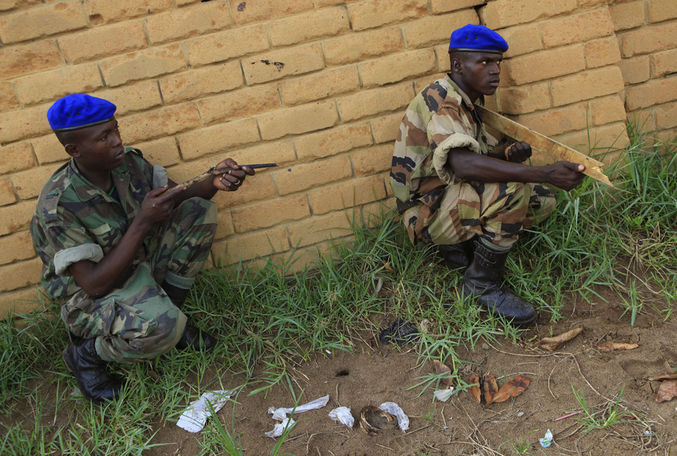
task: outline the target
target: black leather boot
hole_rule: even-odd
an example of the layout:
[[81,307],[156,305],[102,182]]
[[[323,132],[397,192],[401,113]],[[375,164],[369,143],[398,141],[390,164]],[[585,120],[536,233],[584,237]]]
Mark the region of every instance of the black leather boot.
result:
[[512,293],[509,289],[503,286],[505,266],[509,251],[502,252],[496,251],[477,241],[475,245],[474,260],[464,274],[463,289],[464,293],[473,297],[479,305],[489,312],[502,316],[510,320],[513,325],[525,325],[534,321],[537,317],[536,311],[530,303]]
[[215,338],[209,334],[195,327],[187,325],[185,328],[181,338],[175,347],[180,350],[191,349],[208,352],[214,349],[217,342]]
[[108,362],[104,361],[97,353],[95,347],[95,339],[79,339],[75,344],[71,344],[66,347],[63,352],[63,358],[68,369],[74,376],[78,386],[84,397],[97,404],[99,404],[106,400],[113,400],[119,398],[122,385],[122,381],[119,377],[111,375],[108,371]]
[[443,264],[450,269],[463,271],[470,266],[473,256],[474,244],[472,239],[453,245],[438,245],[439,254],[441,255]]
[[186,300],[190,290],[186,289],[179,288],[172,285],[165,281],[164,281],[161,286],[172,302],[176,306],[180,308],[182,307]]

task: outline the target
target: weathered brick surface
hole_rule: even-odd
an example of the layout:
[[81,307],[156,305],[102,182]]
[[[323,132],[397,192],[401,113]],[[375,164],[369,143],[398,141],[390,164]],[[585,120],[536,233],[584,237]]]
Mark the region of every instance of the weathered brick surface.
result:
[[[269,49],[269,44],[264,25],[256,25],[213,34],[187,41],[185,45],[188,58],[192,66],[198,66],[216,62],[220,62],[239,57],[256,52],[260,52]],[[237,42],[237,47],[232,44]]]
[[[275,142],[269,142],[247,148],[239,148],[235,150],[227,152],[222,158],[230,157],[240,164],[271,163],[276,163],[281,167],[296,161],[296,156],[292,140],[288,139]],[[258,174],[274,171],[259,170]]]
[[36,165],[29,142],[18,142],[16,143],[4,146],[0,146],[0,174],[12,173],[28,169]]
[[10,178],[4,177],[0,179],[0,206],[4,206],[15,203],[17,200]]
[[433,14],[439,14],[452,11],[469,8],[476,6],[482,5],[486,2],[483,0],[431,0],[431,9]]
[[356,66],[347,66],[324,71],[307,76],[284,81],[280,83],[280,90],[283,103],[287,106],[292,106],[359,90],[360,88],[360,81],[358,72]]
[[650,22],[655,23],[677,18],[677,2],[670,0],[652,0],[647,2],[647,9]]
[[151,44],[155,44],[202,34],[223,29],[232,25],[231,18],[228,9],[228,5],[222,1],[213,1],[204,5],[200,3],[193,6],[151,16],[146,20],[146,27]]
[[578,5],[576,0],[562,0],[555,2],[544,0],[497,0],[486,3],[488,4],[482,11],[484,22],[487,26],[493,29],[498,29],[514,25],[527,23],[542,19],[560,15],[574,11]]
[[309,192],[308,196],[312,210],[314,215],[319,215],[372,202],[378,200],[383,199],[386,195],[384,182],[382,176],[369,176],[369,177],[347,181],[342,183]]
[[271,174],[263,174],[259,173],[256,177],[247,177],[241,188],[234,192],[220,192],[213,200],[216,202],[219,209],[235,207],[241,206],[255,202],[273,198],[277,195],[274,182]]
[[451,34],[454,30],[467,24],[479,24],[479,19],[475,11],[471,9],[441,16],[428,16],[422,19],[407,23],[402,26],[404,32],[406,43],[408,48],[418,48],[427,47],[444,42],[448,42]]
[[341,65],[356,62],[383,55],[392,52],[403,49],[403,44],[401,32],[398,26],[383,29],[347,35],[336,39],[324,41],[322,45],[323,47],[327,65]]
[[[0,295],[0,319],[5,319],[14,314],[26,314],[41,307],[39,295],[45,296],[44,290],[41,288],[38,289],[34,286],[25,290],[21,290],[16,292],[6,293]],[[44,302],[44,297],[41,301]]]
[[593,128],[558,136],[553,138],[559,142],[585,153],[595,147],[597,154],[608,154],[609,148],[618,149],[624,147],[628,142],[628,138],[625,125],[624,123],[616,123]]
[[280,110],[259,116],[258,119],[262,139],[267,140],[279,138],[291,134],[299,134],[331,127],[337,124],[339,120],[334,101],[325,101],[303,105],[293,108]]
[[386,142],[394,141],[397,137],[399,131],[399,127],[404,116],[404,112],[397,112],[399,113],[392,114],[376,119],[371,120],[370,122],[375,143],[378,144]]
[[232,15],[236,24],[241,24],[273,18],[277,18],[309,10],[313,8],[312,0],[287,0],[283,1],[275,0],[259,0],[254,2],[250,1],[244,2],[240,0],[229,0]]
[[286,170],[281,170],[274,173],[275,182],[280,195],[286,195],[352,177],[352,170],[350,164],[350,159],[344,155],[316,162],[292,166],[290,173]]
[[32,239],[28,231],[22,232],[6,236],[0,238],[0,264],[3,265],[20,260],[25,260],[36,256],[33,246]]
[[621,42],[622,56],[629,57],[660,51],[677,47],[677,27],[672,23],[668,23],[655,26],[642,28],[628,32],[622,35]]
[[587,107],[585,103],[581,103],[573,105],[541,112],[519,116],[517,121],[530,128],[538,132],[547,136],[553,136],[562,134],[567,132],[585,129],[587,124]]
[[534,24],[512,27],[500,31],[501,37],[502,35],[509,45],[509,49],[503,56],[507,58],[513,57],[543,49],[543,38],[539,26]]
[[277,89],[274,85],[268,85],[249,88],[235,92],[208,98],[201,100],[198,105],[202,119],[205,125],[209,125],[229,120],[246,117],[280,108],[281,106],[279,95]]
[[337,7],[335,8],[329,8],[270,22],[268,26],[268,30],[271,42],[274,47],[283,46],[311,40],[322,37],[336,36],[349,30],[350,26],[347,11],[344,7]]
[[620,50],[617,38],[614,36],[612,37],[606,38],[589,42],[585,44],[585,55],[587,68],[596,68],[616,63],[621,60]]
[[351,121],[377,114],[397,110],[408,105],[414,96],[413,88],[411,83],[402,83],[392,86],[365,91],[339,99],[338,104],[339,109],[343,122]]
[[146,47],[147,41],[141,21],[130,21],[101,27],[97,27],[81,32],[59,37],[58,42],[64,56],[69,63],[78,63],[140,49]]
[[291,244],[294,246],[302,247],[314,244],[330,239],[334,239],[353,234],[351,223],[353,219],[353,215],[352,211],[340,211],[325,216],[317,217],[312,217],[297,223],[291,224],[288,228]]
[[590,102],[590,108],[593,126],[597,126],[615,122],[624,121],[626,116],[625,108],[621,97],[617,95],[613,95],[608,97],[596,99]]
[[19,102],[16,96],[15,90],[12,84],[8,82],[0,82],[0,112],[10,110],[19,107]]
[[200,126],[199,114],[195,105],[191,103],[169,107],[156,110],[150,113],[143,113],[119,119],[119,125],[125,141],[133,143],[159,137],[170,135]]
[[130,82],[154,77],[175,72],[186,68],[186,61],[180,45],[176,44],[165,47],[156,47],[109,59],[102,61],[100,65],[105,82],[109,86],[117,86]]
[[626,110],[632,111],[653,106],[677,99],[677,77],[673,76],[668,78],[657,80],[653,80],[637,86],[631,87],[626,90]]
[[307,161],[334,155],[343,152],[349,151],[358,147],[372,144],[372,135],[368,123],[363,123],[359,124],[353,124],[303,136],[294,139],[297,154],[300,161]]
[[225,238],[235,233],[234,227],[232,225],[232,220],[229,212],[220,212],[217,214],[217,218],[218,224],[215,239],[217,240]]
[[401,22],[407,19],[425,16],[428,13],[427,0],[367,0],[361,2],[353,3],[348,5],[353,27],[357,31],[372,28],[395,22]]
[[541,28],[545,49],[580,42],[584,42],[596,38],[612,35],[614,32],[614,26],[609,12],[607,8],[575,15],[551,20],[541,24]]
[[188,160],[197,158],[204,155],[212,154],[255,142],[260,139],[256,122],[254,119],[245,119],[202,129],[182,135],[178,137],[179,145],[181,152],[183,158]]
[[23,202],[3,207],[0,208],[0,236],[24,230],[28,228],[31,219],[35,208],[35,201],[31,201],[27,202]]
[[288,222],[302,219],[310,216],[310,211],[306,195],[302,194],[261,203],[251,206],[231,210],[231,214],[236,232],[243,233],[253,230],[262,228],[266,228]]
[[132,145],[142,151],[144,157],[151,163],[166,167],[174,165],[180,162],[180,156],[176,140],[172,137],[167,137],[156,140]]
[[507,88],[501,88],[497,91],[500,109],[503,113],[515,115],[529,113],[534,111],[548,109],[551,105],[549,83],[536,83],[536,84],[524,86]]
[[291,247],[285,229],[281,227],[276,227],[265,231],[246,234],[239,236],[234,236],[225,241],[213,243],[212,253],[216,261],[220,260],[225,264],[235,263],[241,260],[246,261],[258,257],[263,257],[276,253],[288,251]]
[[118,118],[123,115],[161,106],[163,104],[157,82],[153,81],[144,81],[111,89],[98,91],[92,95],[111,101],[117,106],[116,115]]
[[432,49],[425,49],[395,54],[378,60],[371,61],[358,65],[363,87],[368,88],[389,84],[394,82],[398,82],[407,78],[431,72],[435,70],[437,66],[436,56]]
[[656,78],[662,77],[669,74],[677,73],[677,49],[671,50],[654,54],[651,58],[652,59],[653,77]]
[[650,62],[649,56],[642,56],[629,59],[624,59],[616,64],[620,68],[626,85],[640,83],[646,81],[651,77]]
[[281,79],[287,76],[294,75],[299,75],[324,68],[324,60],[320,44],[308,45],[281,50],[254,57],[243,59],[242,64],[246,82],[250,85]]
[[149,14],[153,14],[173,8],[172,0],[147,0],[143,2],[139,2],[136,0],[118,0],[114,1],[106,0],[86,0],[85,3],[90,20],[93,25],[99,25],[103,23],[115,22],[135,17]]
[[16,193],[22,200],[38,197],[44,184],[49,178],[61,165],[53,165],[50,166],[34,168],[20,173],[14,174],[11,179]]
[[66,161],[69,157],[64,148],[53,133],[50,133],[46,135],[38,138],[31,139],[31,143],[34,151],[40,165]]
[[661,129],[677,127],[677,102],[673,102],[657,107],[655,115],[656,117],[656,125],[658,129]]
[[4,292],[14,290],[37,283],[38,283],[42,266],[42,261],[38,258],[3,266],[0,266],[0,292]]
[[16,8],[20,8],[41,3],[41,0],[0,0],[0,11],[8,11]]
[[23,77],[15,81],[15,86],[21,103],[25,105],[31,105],[43,102],[52,101],[71,93],[81,93],[90,92],[103,86],[103,82],[97,64],[85,64],[83,65],[73,66]]
[[630,3],[622,3],[611,5],[609,9],[614,25],[615,30],[618,31],[630,29],[643,25],[645,20],[644,1],[634,1]]
[[511,85],[520,85],[562,76],[582,71],[585,67],[585,62],[584,49],[581,44],[544,51],[514,58],[504,61],[503,71],[505,82]]
[[35,107],[29,108],[16,112],[11,111],[0,114],[0,144],[41,135],[50,131],[49,125],[46,116],[49,105],[41,105]]
[[244,84],[241,68],[239,62],[229,62],[227,63],[209,66],[170,76],[160,80],[160,88],[164,99],[166,103],[171,104],[194,99],[235,89]]
[[619,68],[615,66],[610,66],[605,68],[587,71],[559,79],[551,83],[551,90],[553,106],[561,106],[579,101],[611,94],[623,90],[624,84],[621,72]]
[[51,35],[72,30],[80,29],[88,26],[87,19],[80,1],[74,0],[48,4],[41,7],[37,7],[5,15],[0,18],[0,38],[4,44],[14,43]]
[[375,174],[390,169],[392,162],[392,144],[386,144],[358,151],[351,154],[351,158],[354,168],[356,176],[365,176]]
[[0,75],[0,79],[7,79],[39,71],[57,67],[62,65],[63,61],[55,41],[37,41],[39,42],[28,43],[23,45],[0,48]]

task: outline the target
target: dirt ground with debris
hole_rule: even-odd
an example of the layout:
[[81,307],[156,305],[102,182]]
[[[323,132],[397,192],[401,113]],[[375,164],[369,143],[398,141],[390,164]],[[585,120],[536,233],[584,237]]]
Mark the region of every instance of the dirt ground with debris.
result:
[[[551,325],[546,314],[523,336],[520,343],[481,341],[473,349],[459,351],[459,357],[470,362],[461,368],[463,379],[468,382],[472,373],[493,373],[500,385],[518,375],[530,377],[530,386],[519,397],[488,405],[478,404],[467,390],[444,402],[434,401],[432,389],[410,388],[417,383],[416,379],[434,370],[432,363],[418,367],[416,352],[411,346],[380,345],[376,350],[365,340],[357,341],[355,352],[316,353],[315,359],[298,365],[294,373],[297,390],[304,389],[302,403],[327,395],[331,398],[325,408],[296,415],[298,423],[282,447],[280,454],[373,456],[390,455],[507,455],[520,454],[633,456],[640,454],[677,455],[677,399],[658,404],[656,400],[659,384],[646,379],[662,372],[674,373],[677,362],[676,326],[674,317],[665,322],[659,312],[647,303],[632,327],[628,315],[622,316],[624,308],[612,303],[576,304],[573,299],[563,311],[564,319]],[[267,411],[269,407],[293,407],[293,400],[288,388],[278,387],[268,393],[249,396],[246,389],[237,397],[238,405],[227,404],[217,415],[225,425],[233,424],[235,433],[240,434],[244,455],[269,455],[277,441],[263,434],[273,429],[275,423]],[[410,420],[410,430],[389,429],[370,437],[357,426],[351,429],[330,419],[327,414],[335,407],[348,406],[356,418],[363,406],[380,404],[387,401],[399,404]],[[591,413],[601,412],[617,399],[623,388],[619,409],[638,412],[621,418],[637,422],[616,424],[605,429],[587,429],[577,420],[582,414],[561,418],[582,409],[572,390],[583,391]],[[169,444],[153,450],[154,455],[195,455],[199,453],[198,434],[191,434],[170,423],[159,430],[153,442]],[[530,347],[530,341],[562,333],[581,325],[585,330],[553,353]],[[637,343],[636,350],[604,352],[596,347],[605,342]],[[549,428],[554,436],[552,445],[544,450],[538,442]]]

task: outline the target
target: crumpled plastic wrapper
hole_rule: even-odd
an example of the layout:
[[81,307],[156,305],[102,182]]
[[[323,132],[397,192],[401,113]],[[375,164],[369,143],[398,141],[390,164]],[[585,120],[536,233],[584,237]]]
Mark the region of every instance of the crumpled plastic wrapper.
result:
[[267,436],[272,438],[281,436],[285,428],[287,422],[291,422],[292,426],[294,422],[291,418],[287,419],[287,415],[293,412],[298,413],[319,409],[327,405],[329,399],[329,395],[325,396],[310,402],[299,406],[295,408],[280,408],[270,407],[267,413],[272,414],[272,418],[277,421],[281,421],[283,423],[275,425],[275,427],[272,431],[265,433]]
[[448,387],[450,388],[434,391],[434,395],[437,400],[440,401],[445,402],[452,396],[454,392],[454,388],[452,387]]
[[406,432],[409,428],[409,420],[407,416],[403,411],[396,403],[392,402],[385,402],[379,406],[379,409],[391,414],[397,417],[398,421],[398,427],[403,431],[401,432]]
[[548,448],[552,443],[553,439],[553,435],[550,429],[549,428],[545,434],[544,438],[539,438],[540,445],[544,448]]
[[338,421],[343,424],[349,428],[353,428],[354,424],[354,418],[351,413],[351,409],[347,407],[340,407],[333,410],[329,413],[329,417],[334,421]]
[[284,432],[287,426],[292,427],[295,425],[295,421],[291,418],[286,418],[280,423],[275,425],[273,430],[265,433],[266,436],[272,438],[280,437]]
[[197,433],[203,429],[207,419],[211,414],[208,405],[208,401],[215,413],[221,409],[232,395],[232,391],[225,391],[222,390],[218,391],[206,392],[198,399],[190,403],[186,410],[182,414],[177,423],[178,426],[192,433]]

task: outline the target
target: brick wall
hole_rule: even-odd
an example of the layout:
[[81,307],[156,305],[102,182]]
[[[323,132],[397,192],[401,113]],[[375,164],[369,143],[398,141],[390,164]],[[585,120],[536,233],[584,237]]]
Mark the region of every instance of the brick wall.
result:
[[175,182],[191,178],[229,155],[241,163],[278,162],[282,167],[260,172],[236,193],[216,196],[220,222],[212,258],[225,264],[273,256],[277,261],[296,249],[297,267],[313,259],[317,249],[326,250],[327,239],[350,235],[350,221],[364,219],[393,203],[387,179],[392,147],[403,112],[415,93],[450,69],[445,45],[452,30],[468,23],[483,23],[500,31],[512,45],[505,62],[502,87],[488,103],[534,129],[587,151],[587,126],[597,146],[623,145],[626,118],[639,115],[665,138],[674,133],[677,122],[677,11],[674,0],[611,1],[607,0],[194,0],[0,0],[0,318],[10,311],[33,309],[40,268],[27,229],[41,185],[67,157],[50,130],[44,114],[53,101],[68,93],[89,93],[116,102],[124,142],[141,148],[148,159],[166,167]]

